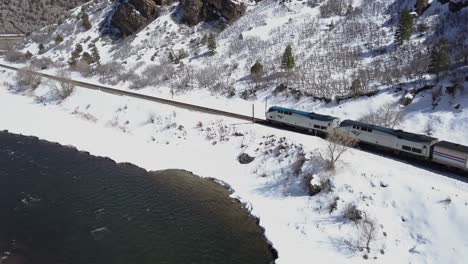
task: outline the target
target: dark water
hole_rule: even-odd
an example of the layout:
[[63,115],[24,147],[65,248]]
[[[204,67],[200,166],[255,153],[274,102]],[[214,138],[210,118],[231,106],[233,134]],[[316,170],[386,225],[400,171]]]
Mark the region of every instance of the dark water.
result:
[[229,192],[218,184],[181,171],[167,171],[151,173],[129,164],[118,164],[108,159],[94,157],[73,149],[27,137],[0,132],[0,256],[2,264],[21,263],[81,263],[85,264],[100,263],[125,264],[170,263],[178,264],[191,263],[209,264],[214,263],[271,263],[275,257],[263,235],[263,231],[237,201],[228,198]]

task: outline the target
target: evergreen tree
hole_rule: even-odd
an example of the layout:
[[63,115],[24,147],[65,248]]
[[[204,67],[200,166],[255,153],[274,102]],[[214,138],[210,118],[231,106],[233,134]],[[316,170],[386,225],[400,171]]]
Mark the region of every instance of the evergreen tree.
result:
[[39,45],[39,54],[43,54],[45,52],[45,48],[43,44],[41,42]]
[[295,66],[295,59],[292,52],[292,48],[291,45],[288,45],[285,50],[283,54],[282,61],[282,67],[283,69],[288,71],[289,72],[293,70]]
[[446,39],[445,38],[441,38],[437,44],[432,48],[430,56],[431,57],[431,61],[429,67],[429,73],[436,74],[439,78],[439,74],[444,71],[447,71],[449,67],[450,61],[450,56],[449,52],[448,43]]
[[58,34],[55,39],[56,43],[58,44],[62,42],[64,40],[62,35]]
[[262,64],[258,61],[251,67],[251,75],[254,80],[260,80],[264,73],[264,68]]
[[352,82],[350,89],[352,93],[354,96],[358,96],[362,94],[363,90],[363,86],[362,82],[358,79],[354,79]]
[[214,34],[211,33],[208,37],[207,41],[207,45],[209,50],[211,54],[214,54],[216,51],[217,46],[216,39],[214,35]]
[[82,55],[82,61],[84,61],[89,65],[93,63],[94,61],[93,57],[87,52],[84,52]]
[[91,22],[89,21],[89,17],[87,13],[85,12],[87,11],[83,11],[83,13],[81,15],[82,22],[85,29],[88,30],[92,28]]
[[428,5],[428,0],[417,0],[416,5],[416,11],[418,15],[421,15]]
[[93,59],[93,62],[97,63],[99,66],[100,62],[100,55],[98,50],[95,44],[93,42],[93,45],[91,49],[91,55]]
[[413,31],[413,18],[409,11],[406,9],[404,10],[403,10],[401,14],[399,23],[395,35],[395,39],[398,45],[403,45],[405,41],[409,40]]

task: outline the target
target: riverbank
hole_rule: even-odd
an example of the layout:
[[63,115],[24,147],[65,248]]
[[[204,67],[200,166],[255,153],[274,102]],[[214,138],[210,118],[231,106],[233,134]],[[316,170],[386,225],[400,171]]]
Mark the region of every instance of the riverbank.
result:
[[[265,235],[278,251],[277,263],[298,264],[318,260],[334,263],[365,263],[364,254],[376,263],[412,262],[419,263],[431,262],[452,263],[468,258],[465,222],[467,218],[468,185],[452,174],[431,171],[384,157],[356,150],[346,151],[332,176],[324,168],[320,156],[329,146],[322,139],[254,125],[233,119],[217,117],[103,93],[78,89],[71,97],[62,102],[55,101],[50,95],[50,84],[46,83],[34,91],[14,92],[0,87],[0,111],[5,114],[0,115],[0,129],[74,146],[93,155],[108,157],[118,162],[129,162],[148,170],[183,169],[204,177],[215,178],[229,184],[234,191],[232,195],[247,204],[252,214],[260,219],[259,224],[265,228]],[[352,203],[378,223],[378,232],[369,252],[353,251],[345,247],[345,242],[359,239],[360,230],[343,216],[345,208]],[[332,191],[309,197],[306,185],[311,176],[316,180],[330,179],[333,186]],[[242,153],[248,154],[255,159],[250,164],[240,164],[236,158]],[[5,82],[14,83],[13,74],[1,73]],[[449,198],[451,203],[438,203]]]

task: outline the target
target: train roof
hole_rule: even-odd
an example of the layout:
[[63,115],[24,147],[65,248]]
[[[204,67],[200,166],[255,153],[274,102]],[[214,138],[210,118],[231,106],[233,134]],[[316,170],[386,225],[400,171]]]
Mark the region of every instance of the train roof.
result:
[[432,142],[437,140],[437,138],[431,137],[424,135],[412,133],[401,130],[397,130],[384,127],[365,123],[351,120],[343,120],[345,121],[341,122],[340,127],[346,127],[355,125],[369,128],[370,129],[378,131],[398,137],[398,138],[410,141],[419,142]]
[[275,106],[269,108],[268,112],[275,111],[284,111],[289,112],[300,115],[305,116],[309,118],[321,121],[332,121],[338,119],[338,117],[335,117],[327,115],[323,115],[312,112],[307,112],[299,110],[292,109]]
[[446,141],[440,141],[435,144],[437,146],[438,146],[453,150],[460,151],[458,152],[468,153],[468,146],[466,146],[450,142]]

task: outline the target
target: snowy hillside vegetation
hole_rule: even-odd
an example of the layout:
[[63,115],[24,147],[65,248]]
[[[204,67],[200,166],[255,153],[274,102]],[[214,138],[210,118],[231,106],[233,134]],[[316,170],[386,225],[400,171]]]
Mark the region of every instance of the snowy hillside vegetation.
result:
[[[173,168],[186,169],[204,177],[211,177],[225,182],[231,186],[235,193],[260,220],[260,225],[265,228],[265,234],[279,254],[276,263],[299,264],[317,261],[332,263],[463,263],[467,258],[468,183],[464,179],[454,175],[421,167],[398,160],[353,149],[340,147],[319,138],[250,124],[242,121],[199,113],[125,97],[106,94],[94,90],[76,89],[65,99],[56,90],[63,90],[68,84],[44,80],[35,87],[24,88],[28,78],[9,71],[0,71],[0,76],[7,84],[0,84],[0,111],[13,114],[0,116],[0,128],[72,146],[95,155],[110,157],[118,162],[130,162],[150,170]],[[331,151],[342,154],[331,167],[329,161]]]
[[56,22],[60,21],[62,15],[72,8],[85,3],[89,0],[36,0],[32,1],[22,0],[2,0],[0,3],[0,33],[21,33],[25,34],[37,31],[44,27]]

